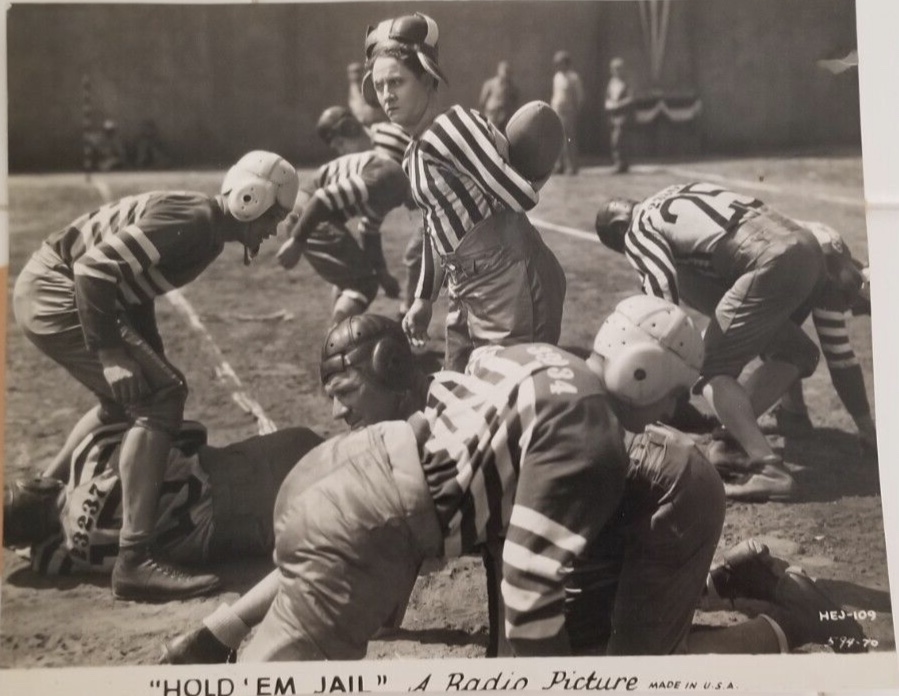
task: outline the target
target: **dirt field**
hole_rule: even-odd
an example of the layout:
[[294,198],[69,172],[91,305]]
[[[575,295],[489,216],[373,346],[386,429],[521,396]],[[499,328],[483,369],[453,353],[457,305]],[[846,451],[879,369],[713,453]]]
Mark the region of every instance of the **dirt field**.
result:
[[[774,439],[795,471],[800,491],[794,503],[729,504],[721,548],[751,536],[763,536],[779,556],[804,567],[847,607],[877,612],[863,627],[875,650],[895,651],[877,464],[860,458],[851,421],[836,397],[823,362],[805,388],[816,428],[812,436],[794,440]],[[340,431],[318,385],[317,358],[330,307],[330,291],[302,261],[296,270],[286,273],[274,261],[278,241],[270,240],[252,267],[244,268],[238,248],[229,248],[205,274],[183,292],[246,390],[278,425],[305,424],[326,435]],[[219,567],[227,591],[215,598],[153,606],[114,601],[105,578],[46,579],[35,575],[20,556],[4,550],[0,667],[144,664],[156,662],[161,640],[192,625],[220,602],[232,600],[268,570],[265,560]],[[709,161],[669,168],[646,166],[627,176],[613,177],[597,167],[574,177],[554,177],[531,217],[573,230],[592,231],[596,198],[603,194],[647,195],[671,183],[720,176],[796,218],[822,221],[839,229],[857,257],[868,258],[863,216],[861,160],[853,157],[774,160]],[[8,479],[45,466],[80,414],[92,405],[92,397],[43,357],[11,326],[8,331],[7,402],[5,474]],[[401,631],[390,639],[373,642],[369,657],[477,657],[486,645],[485,597],[479,560],[462,559],[421,577]],[[634,276],[624,259],[577,235],[548,229],[543,236],[566,268],[569,284],[561,344],[584,348],[613,304],[636,290]],[[187,374],[192,390],[186,414],[207,424],[213,444],[224,444],[256,433],[256,421],[230,398],[233,385],[216,375],[214,350],[167,301],[157,302],[160,327],[170,358]],[[79,175],[12,177],[10,184],[10,286],[27,258],[47,234],[101,201],[101,191]],[[113,197],[156,188],[217,189],[221,172],[188,174],[129,174],[99,178]],[[401,255],[414,215],[405,211],[392,214],[385,225],[385,252],[394,272],[402,275]],[[852,321],[852,342],[861,360],[872,396],[870,319],[862,317]],[[738,621],[738,613],[699,613],[697,621],[718,625]],[[442,313],[432,323],[432,353],[439,356]],[[396,304],[380,297],[372,310],[394,314]]]

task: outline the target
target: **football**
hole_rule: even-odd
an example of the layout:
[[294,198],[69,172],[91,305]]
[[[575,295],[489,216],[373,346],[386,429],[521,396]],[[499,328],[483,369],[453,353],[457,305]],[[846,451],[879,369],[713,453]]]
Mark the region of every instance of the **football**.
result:
[[561,120],[548,103],[541,101],[531,101],[518,109],[510,118],[506,126],[505,134],[509,144],[509,162],[515,170],[531,182],[542,180],[551,173],[560,155],[564,134]]

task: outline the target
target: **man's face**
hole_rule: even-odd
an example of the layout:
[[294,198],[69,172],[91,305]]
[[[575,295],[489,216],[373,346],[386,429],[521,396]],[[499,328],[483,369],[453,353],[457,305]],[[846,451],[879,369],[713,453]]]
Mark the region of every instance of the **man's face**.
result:
[[325,393],[332,402],[332,415],[335,419],[342,419],[353,430],[384,421],[399,418],[399,396],[397,392],[393,392],[372,382],[359,369],[351,368],[344,372],[338,373],[329,378],[324,387]]
[[276,234],[278,224],[286,217],[289,212],[276,203],[261,216],[245,225],[242,241],[247,248],[250,258],[254,258],[258,253],[261,245],[264,240]]

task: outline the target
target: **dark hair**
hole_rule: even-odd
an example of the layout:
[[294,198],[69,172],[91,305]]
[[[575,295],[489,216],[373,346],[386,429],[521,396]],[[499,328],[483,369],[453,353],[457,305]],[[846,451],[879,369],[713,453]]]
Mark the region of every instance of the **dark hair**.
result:
[[[377,58],[383,56],[395,58],[418,78],[427,72],[423,66],[417,54],[417,47],[413,44],[405,44],[398,42],[390,42],[376,47],[365,63],[365,72],[370,73]],[[437,81],[435,77],[435,87]]]

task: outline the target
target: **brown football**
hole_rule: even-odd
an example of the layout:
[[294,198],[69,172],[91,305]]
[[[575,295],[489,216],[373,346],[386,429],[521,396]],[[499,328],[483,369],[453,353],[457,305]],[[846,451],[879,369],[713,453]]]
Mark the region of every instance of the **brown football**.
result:
[[553,169],[561,151],[564,135],[561,121],[550,105],[542,101],[531,101],[518,109],[510,118],[506,126],[505,133],[509,143],[509,155],[510,163],[517,172],[532,182],[544,179]]

